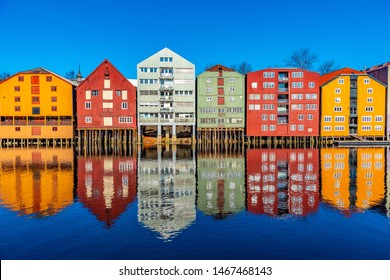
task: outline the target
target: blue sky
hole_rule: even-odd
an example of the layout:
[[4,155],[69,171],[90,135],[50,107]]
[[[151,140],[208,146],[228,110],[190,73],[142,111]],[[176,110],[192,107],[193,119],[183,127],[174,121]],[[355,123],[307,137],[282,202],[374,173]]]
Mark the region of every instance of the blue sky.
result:
[[197,68],[197,73],[201,73],[206,65],[218,63],[228,66],[246,61],[256,70],[272,66],[284,66],[284,61],[295,49],[306,47],[318,54],[320,62],[333,58],[338,66],[360,69],[385,62],[390,60],[390,0],[363,1],[359,0],[329,0],[325,1],[289,0],[217,1],[207,0],[192,1],[162,0],[158,1],[80,0],[57,1],[49,0],[30,1],[0,0],[0,72],[14,73],[41,66],[62,75],[71,70],[77,70],[80,62],[82,75],[86,76],[107,57],[127,78],[136,78],[136,64],[163,48],[167,47],[195,64]]

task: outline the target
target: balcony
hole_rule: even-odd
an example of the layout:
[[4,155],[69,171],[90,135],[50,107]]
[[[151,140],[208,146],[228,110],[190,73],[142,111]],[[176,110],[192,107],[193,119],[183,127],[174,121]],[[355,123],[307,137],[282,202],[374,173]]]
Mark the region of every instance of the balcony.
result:
[[160,73],[160,79],[173,79],[173,74],[171,73]]
[[278,92],[288,92],[288,88],[287,87],[285,88],[278,88]]
[[173,96],[160,96],[160,101],[173,101]]
[[160,86],[160,90],[169,91],[173,91],[174,87],[173,84],[161,84]]
[[161,118],[160,121],[162,123],[172,123],[175,121],[172,119]]
[[173,108],[169,107],[170,108],[164,107],[160,107],[160,112],[173,112]]
[[176,118],[175,121],[180,123],[193,122],[194,122],[194,119],[192,118]]
[[278,81],[281,82],[287,82],[289,80],[287,76],[278,76]]
[[154,123],[159,121],[159,119],[157,118],[140,118],[139,121],[141,123]]

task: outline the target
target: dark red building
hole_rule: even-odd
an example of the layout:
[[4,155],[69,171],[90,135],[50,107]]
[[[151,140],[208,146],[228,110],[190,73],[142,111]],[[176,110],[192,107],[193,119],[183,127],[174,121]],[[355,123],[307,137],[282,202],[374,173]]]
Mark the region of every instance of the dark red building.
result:
[[82,82],[76,87],[77,95],[77,129],[130,129],[137,130],[136,109],[136,89],[110,62],[106,59]]
[[100,156],[96,157],[78,157],[78,184],[77,193],[79,201],[95,215],[99,221],[103,222],[108,228],[112,225],[126,209],[130,203],[134,202],[136,198],[137,170],[137,160],[135,156],[131,157],[117,157],[107,156],[105,157]]
[[319,136],[319,113],[320,109],[319,104],[320,99],[319,92],[319,73],[296,68],[269,68],[263,70],[247,73],[247,105],[246,109],[247,115],[247,136]]
[[246,184],[247,188],[247,207],[248,211],[258,214],[265,214],[273,216],[288,214],[299,216],[303,216],[316,211],[319,205],[319,154],[318,149],[249,149],[247,152],[247,180]]

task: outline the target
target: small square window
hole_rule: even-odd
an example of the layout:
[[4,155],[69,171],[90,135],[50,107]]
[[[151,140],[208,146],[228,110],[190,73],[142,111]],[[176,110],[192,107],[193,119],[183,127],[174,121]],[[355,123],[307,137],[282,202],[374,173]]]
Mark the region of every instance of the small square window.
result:
[[32,104],[39,104],[40,103],[40,99],[39,96],[33,96],[32,99]]
[[37,115],[35,114],[40,114],[40,107],[32,107],[32,114]]
[[21,98],[20,100],[20,96],[15,96],[14,99],[15,102],[20,102]]
[[18,80],[19,82],[23,82],[24,80],[24,76],[18,76]]
[[127,109],[128,107],[128,106],[127,102],[122,102],[121,106],[122,104],[122,109]]
[[56,127],[52,127],[52,131],[57,131],[59,129]]
[[46,76],[46,81],[48,82],[52,82],[52,77],[50,76]]
[[57,90],[57,86],[51,86],[51,90],[52,92],[56,92]]
[[20,112],[21,110],[20,106],[15,106],[15,112]]
[[116,90],[116,96],[121,96],[122,92],[121,90]]
[[57,97],[56,96],[52,96],[51,98],[51,102],[57,102]]
[[91,102],[85,102],[85,109],[91,109]]
[[14,91],[16,92],[20,92],[20,86],[14,86]]
[[51,106],[51,111],[56,112],[57,110],[57,106]]
[[17,132],[20,132],[20,127],[15,127],[15,131]]

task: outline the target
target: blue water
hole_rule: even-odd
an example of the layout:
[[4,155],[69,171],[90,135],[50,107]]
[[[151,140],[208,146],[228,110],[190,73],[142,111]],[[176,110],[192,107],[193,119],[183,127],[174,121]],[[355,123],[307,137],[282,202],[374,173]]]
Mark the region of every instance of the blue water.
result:
[[[128,204],[121,214],[113,220],[110,225],[100,220],[75,194],[72,202],[52,215],[24,214],[11,208],[4,200],[1,201],[0,214],[1,227],[0,236],[0,259],[74,259],[78,260],[93,259],[390,259],[390,218],[386,215],[389,211],[386,207],[388,191],[385,187],[383,200],[363,210],[351,205],[347,211],[322,200],[321,191],[319,191],[320,199],[315,211],[302,215],[293,215],[288,213],[277,215],[256,214],[249,212],[247,202],[242,210],[221,216],[208,214],[199,209],[199,188],[204,186],[193,186],[198,188],[195,204],[187,212],[189,222],[169,235],[164,237],[160,231],[145,224],[140,217],[139,199],[140,189],[136,189],[138,196]],[[178,219],[168,213],[167,221]],[[138,160],[138,169],[142,166],[141,155]],[[195,175],[199,181],[199,169]],[[4,181],[0,181],[3,185],[0,191],[4,189]],[[167,160],[163,156],[161,161]]]

